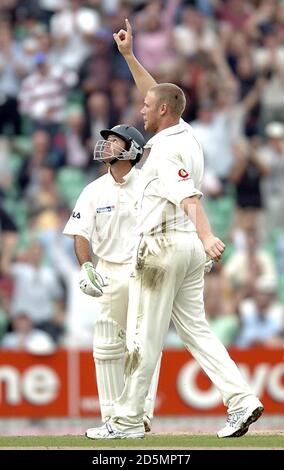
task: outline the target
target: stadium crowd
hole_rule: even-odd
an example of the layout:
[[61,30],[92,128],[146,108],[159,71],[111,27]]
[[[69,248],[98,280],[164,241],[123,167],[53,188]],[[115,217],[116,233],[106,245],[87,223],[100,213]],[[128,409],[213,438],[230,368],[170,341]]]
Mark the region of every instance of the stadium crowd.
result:
[[[130,18],[135,30],[134,45],[137,57],[159,82],[173,82],[182,87],[187,97],[188,106],[183,118],[191,124],[204,149],[205,171],[203,190],[206,209],[215,232],[228,245],[223,258],[205,278],[205,306],[210,325],[225,345],[246,348],[256,345],[276,347],[284,344],[284,55],[284,0],[104,0],[2,0],[0,7],[0,348],[37,350],[39,344],[48,351],[60,346],[75,346],[91,348],[95,301],[80,292],[77,280],[79,268],[73,252],[73,242],[61,233],[78,196],[85,185],[105,172],[104,165],[93,161],[92,152],[100,130],[125,122],[144,132],[140,112],[142,100],[133,83],[126,64],[117,49],[111,34],[124,26],[124,18]],[[181,347],[174,331],[170,328],[165,347]]]

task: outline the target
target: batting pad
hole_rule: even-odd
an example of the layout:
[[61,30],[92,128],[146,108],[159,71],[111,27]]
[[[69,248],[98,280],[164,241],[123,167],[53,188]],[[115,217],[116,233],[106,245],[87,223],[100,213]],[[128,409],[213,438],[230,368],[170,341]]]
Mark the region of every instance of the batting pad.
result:
[[113,415],[113,401],[121,395],[124,385],[125,339],[125,331],[118,323],[111,319],[107,318],[100,318],[95,323],[93,349],[93,355],[96,367],[96,371],[97,385],[103,422]]

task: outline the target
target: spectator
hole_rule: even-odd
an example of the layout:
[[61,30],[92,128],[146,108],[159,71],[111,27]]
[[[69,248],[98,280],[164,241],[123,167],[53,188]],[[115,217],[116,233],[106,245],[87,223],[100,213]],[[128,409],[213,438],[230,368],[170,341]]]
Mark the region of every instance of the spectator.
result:
[[52,67],[48,64],[46,55],[42,53],[37,53],[34,58],[36,70],[23,81],[20,92],[20,101],[21,111],[29,117],[30,117],[33,123],[34,129],[45,129],[54,136],[58,131],[64,119],[64,109],[66,102],[66,94],[67,88],[75,84],[76,78],[74,74],[63,70],[57,67]]
[[233,289],[238,289],[240,296],[251,296],[253,292],[256,280],[261,276],[272,279],[276,282],[276,272],[274,259],[270,253],[259,245],[257,232],[255,228],[249,228],[242,234],[243,236],[242,241],[239,241],[240,245],[227,262],[224,267],[223,273],[225,277],[231,284]]
[[204,298],[206,315],[211,329],[225,346],[232,346],[239,329],[239,321],[234,311],[234,304],[231,297],[229,298],[225,296],[225,287],[224,282],[219,274],[212,272],[205,277],[205,281]]
[[282,122],[271,122],[266,126],[265,131],[267,140],[266,145],[259,150],[259,159],[262,165],[266,167],[266,175],[262,182],[262,195],[266,212],[267,228],[271,229],[284,226],[284,213],[283,209],[284,201],[284,187],[283,183],[284,179],[284,126]]
[[19,313],[12,321],[12,332],[6,333],[3,338],[1,346],[2,348],[10,350],[25,351],[35,354],[52,354],[55,350],[55,345],[51,337],[45,332],[38,329],[34,328],[30,317],[25,313]]
[[[228,124],[226,116],[216,113],[215,102],[208,100],[201,103],[200,104],[198,115],[198,119],[192,123],[192,126],[197,139],[199,140],[203,148],[204,154],[206,172],[205,175],[205,191],[214,195],[221,194],[225,189],[225,185],[233,164],[232,139],[228,130]],[[215,183],[213,191],[212,189],[212,185],[208,186],[208,174],[213,176]],[[220,157],[220,149],[222,149],[222,160]]]
[[71,166],[83,168],[87,166],[89,162],[89,154],[87,150],[84,133],[84,127],[85,121],[83,113],[80,108],[73,108],[68,112],[66,120],[65,142],[66,164]]
[[176,59],[172,44],[172,33],[171,33],[174,22],[174,18],[176,11],[178,2],[175,0],[169,0],[166,5],[166,8],[162,10],[161,1],[149,2],[138,16],[137,21],[138,25],[137,29],[138,31],[135,37],[135,45],[138,60],[144,64],[146,69],[156,76],[161,72],[162,68],[167,66]]
[[43,130],[39,130],[34,132],[32,136],[32,149],[30,154],[26,155],[18,171],[17,179],[17,183],[19,187],[21,197],[25,197],[29,193],[35,191],[32,189],[38,187],[38,183],[39,179],[40,169],[44,166],[50,163],[53,159],[50,152],[50,147],[51,143],[49,134]]
[[80,0],[71,0],[65,4],[60,12],[54,14],[51,19],[50,25],[51,33],[54,43],[54,50],[57,56],[57,60],[60,65],[70,70],[78,71],[84,61],[91,54],[91,43],[96,32],[100,26],[100,16],[98,12],[93,9],[83,7]]
[[263,204],[261,190],[261,179],[267,175],[267,169],[266,165],[262,163],[257,151],[259,147],[259,140],[256,136],[251,141],[253,145],[246,139],[239,140],[234,146],[235,162],[230,177],[230,181],[235,183],[236,191],[237,214],[236,215],[238,218],[237,222],[239,226],[244,228],[244,219],[250,216],[251,222],[251,226],[257,226],[260,212],[263,207]]
[[[85,132],[87,148],[91,154],[97,141],[101,139],[100,132],[101,129],[110,128],[110,102],[107,94],[103,92],[96,92],[92,93],[88,99],[87,106],[87,114],[85,126]],[[94,162],[97,164],[92,166],[91,173],[95,172],[95,175],[93,175],[93,179],[98,176],[101,170],[101,169],[105,170],[99,162]]]
[[21,130],[21,119],[18,110],[17,96],[19,92],[20,88],[21,79],[27,74],[28,70],[25,59],[25,56],[20,45],[13,41],[11,27],[8,22],[1,21],[0,24],[0,134],[2,134],[5,129],[7,124],[11,124],[15,134],[20,134]]
[[109,83],[111,79],[111,67],[109,55],[110,51],[109,38],[110,34],[104,30],[100,30],[95,35],[91,55],[86,59],[81,68],[79,77],[82,91],[83,90],[88,97],[92,93],[98,91],[108,92],[109,87]]
[[44,252],[41,244],[36,241],[32,241],[29,246],[27,251],[20,256],[22,257],[12,264],[10,268],[10,272],[14,282],[14,295],[12,301],[11,310],[13,317],[24,311],[28,315],[35,326],[40,328],[43,322],[46,326],[46,322],[53,323],[53,318],[62,307],[61,303],[63,294],[61,285],[56,275],[54,270],[50,267],[42,265]]
[[252,297],[241,302],[239,310],[240,310],[241,329],[235,344],[240,347],[245,348],[253,346],[264,346],[270,342],[271,338],[275,337],[281,333],[283,329],[284,316],[283,307],[275,301],[276,287],[275,279],[263,276],[260,276],[255,283],[255,290]]

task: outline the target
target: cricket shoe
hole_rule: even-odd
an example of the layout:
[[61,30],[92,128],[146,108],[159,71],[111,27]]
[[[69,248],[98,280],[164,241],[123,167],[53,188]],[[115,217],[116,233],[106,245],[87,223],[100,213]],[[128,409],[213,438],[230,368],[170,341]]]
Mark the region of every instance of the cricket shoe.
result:
[[151,431],[151,419],[146,415],[144,415],[143,420],[144,427],[145,433],[147,433]]
[[144,432],[126,432],[115,429],[109,422],[106,422],[105,424],[99,427],[94,428],[90,428],[85,432],[85,436],[91,439],[129,439],[144,438]]
[[218,431],[217,435],[219,438],[234,437],[240,437],[247,433],[250,425],[259,419],[264,409],[264,408],[260,401],[257,402],[238,412],[230,413],[228,416],[227,421],[225,427]]

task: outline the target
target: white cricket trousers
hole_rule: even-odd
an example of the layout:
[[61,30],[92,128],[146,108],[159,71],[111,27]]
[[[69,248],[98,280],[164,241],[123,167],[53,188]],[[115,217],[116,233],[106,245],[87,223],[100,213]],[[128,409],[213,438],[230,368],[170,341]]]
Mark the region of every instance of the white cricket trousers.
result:
[[100,315],[102,315],[115,321],[124,329],[126,329],[129,292],[129,279],[131,268],[130,264],[123,264],[113,263],[100,259],[96,268],[99,273],[104,276],[107,276],[109,280],[109,285],[103,288],[104,293],[101,297],[97,298],[98,302]]
[[[132,266],[128,264],[111,263],[101,259],[98,263],[97,268],[98,272],[109,279],[109,285],[103,288],[104,294],[97,299],[99,308],[99,314],[97,319],[104,319],[113,320],[125,333],[127,325],[128,306],[129,296],[129,284],[130,274]],[[124,381],[124,359],[113,357],[109,360],[109,344],[110,338],[108,337],[105,342],[106,346],[106,360],[102,361],[95,360],[96,367],[97,383],[101,407],[102,419],[104,421],[110,416],[112,416],[113,400],[120,396],[123,389]],[[153,419],[160,367],[160,359],[159,357],[147,395],[146,400],[144,400],[144,414]],[[102,330],[105,333],[110,331],[110,326],[106,325]],[[121,348],[125,349],[125,337],[123,338]],[[103,338],[100,338],[100,342],[104,343]],[[94,342],[94,352],[95,350],[95,340]]]
[[143,431],[142,417],[145,398],[158,358],[161,352],[171,318],[185,345],[221,393],[225,405],[229,407],[230,412],[242,409],[254,396],[248,385],[244,380],[235,364],[231,359],[226,349],[210,329],[205,316],[203,297],[205,253],[202,243],[195,232],[190,233],[170,232],[167,237],[156,239],[152,237],[142,237],[137,253],[137,268],[130,284],[130,306],[136,311],[137,321],[136,336],[135,341],[140,347],[140,362],[136,370],[126,380],[123,391],[119,399],[115,401],[113,421],[117,429],[133,431]]

